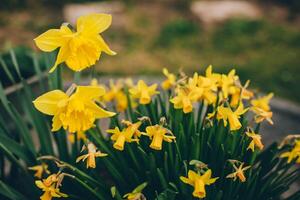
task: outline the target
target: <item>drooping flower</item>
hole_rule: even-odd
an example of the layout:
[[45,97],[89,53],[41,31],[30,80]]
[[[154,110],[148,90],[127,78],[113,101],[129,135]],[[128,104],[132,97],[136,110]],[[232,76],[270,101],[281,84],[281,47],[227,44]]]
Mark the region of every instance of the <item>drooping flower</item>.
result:
[[246,181],[246,177],[244,173],[244,171],[245,171],[251,167],[252,166],[249,166],[243,167],[244,163],[241,163],[238,168],[235,164],[236,163],[233,163],[233,167],[235,171],[235,172],[232,173],[226,176],[226,178],[232,178],[235,182],[238,177],[241,182],[245,182]]
[[50,70],[50,72],[53,72],[59,64],[65,62],[67,66],[71,69],[75,71],[80,71],[95,64],[97,60],[99,60],[101,53],[104,52],[109,55],[115,55],[116,53],[110,49],[103,39],[100,34],[108,28],[111,24],[112,19],[111,15],[105,14],[89,14],[84,16],[79,17],[76,24],[77,28],[75,32],[71,30],[67,24],[63,24],[59,29],[51,29],[42,34],[36,38],[34,40],[38,48],[46,52],[51,52],[58,48],[59,48],[58,54],[54,66]]
[[76,132],[85,131],[93,127],[94,123],[96,119],[104,118],[113,116],[115,113],[106,111],[100,107],[95,103],[95,99],[100,97],[100,96],[104,95],[105,91],[103,87],[85,86],[77,86],[75,94],[69,95],[60,90],[54,90],[44,94],[39,97],[33,101],[35,107],[41,112],[45,114],[53,116],[52,123],[52,131],[58,131],[62,127],[72,133]]
[[122,197],[128,200],[141,200],[146,199],[142,193],[143,189],[147,186],[147,183],[143,183],[141,184],[135,188],[132,192],[126,194]]
[[60,191],[59,186],[61,185],[62,177],[61,178],[59,174],[53,174],[49,176],[46,179],[40,180],[35,181],[36,186],[41,189],[44,193],[43,194],[40,198],[42,200],[52,200],[53,198],[68,197],[68,195],[61,192]]
[[34,178],[35,177],[39,179],[41,179],[43,174],[46,173],[46,174],[50,174],[50,171],[48,169],[48,165],[44,163],[40,164],[42,165],[36,165],[28,168],[28,169],[37,172],[34,174]]
[[242,126],[242,125],[239,120],[240,116],[244,114],[249,109],[245,109],[241,101],[237,109],[234,111],[229,107],[224,107],[224,105],[219,106],[217,109],[217,119],[219,120],[223,120],[224,124],[225,128],[226,127],[228,122],[229,122],[230,130],[231,131],[239,130]]
[[148,85],[142,80],[139,80],[137,84],[137,85],[130,89],[129,90],[129,91],[133,98],[139,99],[139,103],[142,104],[149,104],[151,101],[151,97],[154,95],[160,93],[156,90],[157,88],[157,84],[154,84],[150,86],[146,86]]
[[287,158],[287,163],[291,163],[294,159],[296,159],[296,163],[299,163],[300,165],[300,140],[296,140],[296,141],[292,150],[287,152],[282,153],[280,156],[282,158]]
[[209,169],[202,175],[201,175],[191,170],[188,171],[188,177],[185,177],[181,176],[180,179],[181,181],[194,187],[193,196],[197,198],[205,198],[206,196],[206,191],[205,186],[213,184],[218,178],[211,178],[212,171]]
[[132,122],[125,121],[124,124],[127,125],[127,128],[124,128],[121,132],[118,127],[116,127],[113,129],[111,129],[107,130],[107,133],[111,133],[112,134],[111,139],[113,141],[115,141],[113,145],[114,148],[118,150],[123,151],[124,149],[125,142],[131,143],[132,142],[138,142],[140,137],[141,133],[138,129],[140,127],[141,123],[140,121],[135,123],[130,123]]
[[263,143],[261,141],[261,135],[257,134],[253,132],[246,132],[246,135],[250,138],[252,139],[247,149],[251,149],[254,152],[256,146],[259,150],[262,150],[264,147]]
[[251,102],[252,108],[251,106],[251,111],[253,111],[255,115],[254,118],[256,122],[256,123],[260,123],[265,120],[266,120],[271,124],[273,124],[272,117],[273,113],[271,111],[270,104],[269,106],[270,101],[273,96],[273,93],[271,93],[267,95],[259,98],[257,99],[252,100]]
[[98,150],[97,152],[97,147],[92,143],[88,143],[87,145],[83,146],[83,147],[82,151],[86,149],[87,149],[88,153],[84,155],[79,156],[76,160],[76,163],[81,161],[82,160],[83,162],[87,159],[86,167],[89,168],[89,167],[94,168],[96,168],[96,162],[95,158],[100,157],[104,157],[108,155],[109,154],[103,153],[100,151]]
[[155,126],[150,126],[146,127],[146,136],[148,136],[152,141],[150,145],[150,148],[157,150],[161,150],[162,148],[163,141],[169,142],[170,143],[176,139],[176,137],[172,134],[171,134],[170,130],[169,130],[165,128],[160,125],[153,125]]
[[171,88],[176,85],[176,76],[174,74],[170,73],[169,72],[166,68],[163,68],[163,74],[164,74],[166,78],[167,79],[163,81],[161,85],[164,90],[167,90]]

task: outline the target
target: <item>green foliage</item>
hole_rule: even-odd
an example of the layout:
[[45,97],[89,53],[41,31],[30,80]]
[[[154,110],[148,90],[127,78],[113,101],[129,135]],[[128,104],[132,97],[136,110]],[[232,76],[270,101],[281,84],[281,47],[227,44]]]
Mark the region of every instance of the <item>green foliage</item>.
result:
[[[149,148],[150,141],[148,137],[142,136],[140,143],[126,143],[124,151],[118,151],[113,148],[111,140],[103,134],[105,130],[98,125],[86,133],[88,139],[92,142],[102,151],[108,154],[108,157],[97,158],[97,169],[87,169],[84,163],[75,163],[76,158],[80,153],[82,141],[77,141],[72,145],[66,140],[67,133],[63,130],[53,134],[50,130],[51,120],[38,112],[33,106],[31,101],[37,95],[25,81],[12,52],[13,64],[17,78],[21,81],[22,88],[16,92],[17,103],[12,104],[6,95],[2,83],[0,89],[1,112],[0,117],[0,148],[1,168],[0,195],[1,199],[21,200],[38,199],[41,193],[34,184],[33,173],[26,168],[42,162],[49,163],[49,170],[54,173],[60,169],[67,173],[73,175],[64,179],[61,190],[69,195],[69,199],[96,199],[105,200],[114,199],[110,193],[114,194],[115,199],[122,199],[123,195],[132,191],[138,186],[145,187],[143,193],[148,199],[165,200],[192,200],[192,188],[180,181],[179,176],[186,176],[189,169],[193,169],[198,160],[208,165],[213,173],[213,177],[219,177],[216,183],[207,187],[207,200],[229,199],[242,200],[253,200],[280,199],[281,195],[300,177],[299,168],[293,169],[293,163],[287,164],[285,159],[279,159],[279,155],[289,147],[279,149],[275,143],[261,152],[257,151],[253,153],[246,149],[250,141],[246,138],[244,133],[249,124],[245,116],[242,121],[242,128],[238,131],[232,132],[220,122],[215,119],[209,123],[204,117],[213,110],[213,106],[206,106],[202,104],[191,113],[185,114],[180,110],[175,110],[169,102],[169,92],[163,92],[155,97],[149,105],[140,105],[133,110],[129,97],[129,107],[125,113],[126,118],[121,114],[111,118],[110,127],[123,127],[121,120],[126,119],[135,122],[141,117],[147,116],[150,120],[144,121],[140,129],[144,132],[147,125],[160,123],[165,117],[166,126],[176,137],[176,143],[164,143],[161,152]],[[242,183],[225,178],[233,170],[227,159],[238,159],[253,167],[246,172],[247,181]],[[61,66],[54,73],[49,76],[47,90],[62,89]],[[37,84],[39,94],[45,92],[44,78],[37,73],[40,80]],[[299,198],[299,192],[286,199],[295,200]],[[48,60],[44,60],[47,66],[51,66]],[[37,72],[43,71],[36,65]]]

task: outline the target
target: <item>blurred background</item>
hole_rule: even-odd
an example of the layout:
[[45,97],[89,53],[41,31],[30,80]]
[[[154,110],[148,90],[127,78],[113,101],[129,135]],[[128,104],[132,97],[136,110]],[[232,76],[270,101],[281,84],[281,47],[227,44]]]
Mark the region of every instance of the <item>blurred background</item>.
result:
[[[114,75],[118,76],[131,75],[154,75],[161,74],[163,66],[174,72],[181,68],[188,73],[196,71],[202,72],[211,63],[218,72],[226,72],[235,67],[242,80],[250,79],[252,86],[264,92],[273,91],[277,96],[286,98],[293,102],[300,103],[300,11],[300,0],[231,1],[225,0],[150,0],[97,1],[79,0],[0,0],[0,46],[2,57],[9,64],[9,49],[14,48],[21,65],[24,74],[29,77],[33,73],[32,60],[28,58],[33,53],[41,53],[34,47],[33,38],[50,28],[57,28],[64,22],[74,22],[78,16],[91,12],[103,12],[113,14],[113,23],[111,28],[103,34],[106,41],[118,54],[115,58],[104,55],[96,67],[97,73],[104,75]],[[10,84],[5,77],[0,77],[6,86]],[[68,77],[68,70],[65,76]],[[0,71],[0,75],[5,74]]]

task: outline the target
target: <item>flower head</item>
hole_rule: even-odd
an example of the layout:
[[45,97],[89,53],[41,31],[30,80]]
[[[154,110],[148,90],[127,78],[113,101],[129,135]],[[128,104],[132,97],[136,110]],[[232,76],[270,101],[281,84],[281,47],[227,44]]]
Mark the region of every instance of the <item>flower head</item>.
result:
[[148,136],[152,141],[150,145],[150,148],[157,150],[161,150],[162,148],[163,141],[165,141],[171,143],[176,138],[175,136],[171,134],[169,130],[165,128],[160,125],[153,125],[155,126],[150,126],[146,127],[146,136]]
[[139,103],[142,104],[149,104],[151,101],[151,97],[154,95],[160,93],[156,90],[157,88],[157,84],[154,84],[150,86],[146,86],[148,85],[142,80],[139,80],[136,86],[135,86],[129,90],[129,91],[133,98],[139,99]]
[[44,193],[43,194],[40,198],[42,200],[52,200],[52,198],[68,197],[69,196],[65,194],[61,192],[60,193],[59,185],[60,187],[63,176],[58,174],[53,174],[49,176],[46,179],[40,180],[35,181],[36,186],[41,189]]
[[253,132],[246,132],[246,134],[250,139],[251,137],[251,141],[247,149],[251,149],[254,153],[255,147],[256,147],[261,150],[265,147],[264,146],[262,142],[261,141],[261,135],[257,134]]
[[123,198],[126,198],[128,200],[141,200],[146,199],[142,193],[143,189],[147,186],[147,183],[143,183],[138,186],[131,192],[124,195]]
[[256,108],[259,108],[267,112],[268,111],[270,111],[270,104],[269,106],[270,101],[273,96],[273,93],[271,93],[267,95],[253,100],[251,100],[251,105]]
[[167,90],[174,86],[175,86],[176,82],[176,76],[174,74],[170,73],[169,72],[166,68],[163,68],[163,74],[164,74],[166,78],[167,79],[163,81],[161,85],[164,90]]
[[39,97],[33,101],[35,107],[41,112],[45,114],[53,116],[52,123],[52,131],[57,131],[62,127],[72,133],[76,132],[85,131],[93,127],[94,123],[96,119],[104,118],[112,116],[116,114],[111,112],[106,111],[100,107],[95,103],[95,99],[100,97],[100,96],[104,95],[105,91],[103,87],[85,86],[77,86],[75,94],[69,95],[60,90],[54,90],[44,94]]
[[299,163],[300,165],[300,140],[296,140],[296,141],[294,145],[294,146],[291,151],[285,152],[280,155],[281,158],[287,158],[287,163],[291,163],[292,161],[292,160],[296,159],[296,163]]
[[59,64],[65,62],[69,68],[75,71],[80,71],[95,64],[97,60],[99,60],[102,51],[110,55],[115,55],[116,53],[110,49],[103,39],[99,34],[106,30],[111,24],[112,19],[111,15],[105,14],[90,14],[83,16],[79,17],[77,21],[77,29],[75,32],[69,28],[68,24],[64,24],[58,29],[51,29],[42,34],[36,38],[34,40],[38,48],[45,52],[49,52],[53,51],[58,48],[59,48],[58,54],[54,66],[50,70],[50,72],[53,72]]
[[206,196],[206,195],[205,185],[210,185],[214,183],[218,178],[211,178],[212,171],[209,169],[202,175],[201,175],[191,170],[188,171],[188,177],[184,177],[182,176],[180,177],[181,181],[194,187],[193,196],[197,198],[205,198]]
[[84,145],[82,151],[86,149],[88,150],[87,154],[79,156],[76,160],[76,162],[83,161],[85,161],[87,159],[86,167],[89,168],[89,167],[94,168],[96,168],[96,163],[95,158],[100,157],[104,157],[108,155],[108,154],[100,152],[102,151],[97,151],[97,147],[92,143],[88,143],[85,147]]
[[48,169],[48,165],[44,163],[40,164],[42,165],[36,165],[28,168],[28,169],[37,172],[34,175],[36,178],[41,179],[43,174],[46,173],[46,174],[50,174],[50,171]]
[[121,132],[120,129],[117,127],[114,128],[116,129],[111,129],[107,130],[107,133],[112,133],[111,140],[115,141],[113,147],[118,150],[123,151],[124,149],[125,142],[131,143],[132,142],[138,142],[140,137],[141,133],[138,129],[140,127],[141,123],[140,121],[135,123],[132,123],[127,121],[123,122],[126,126],[127,124],[127,128],[124,128]]
[[238,166],[240,167],[236,167],[235,163],[233,163],[233,167],[235,171],[235,172],[232,173],[226,176],[226,178],[231,178],[235,181],[238,177],[241,182],[245,182],[246,180],[246,176],[245,178],[244,171],[245,171],[251,167],[252,166],[249,166],[243,167],[244,163],[242,163]]
[[[249,109],[245,109],[241,101],[237,109],[234,111],[229,107],[224,107],[224,105],[221,106],[217,108],[217,119],[219,120],[223,120],[225,128],[227,125],[227,124],[229,121],[230,130],[233,131],[240,129],[242,126],[242,125],[239,120],[240,116],[244,114]],[[228,122],[226,121],[228,120]]]

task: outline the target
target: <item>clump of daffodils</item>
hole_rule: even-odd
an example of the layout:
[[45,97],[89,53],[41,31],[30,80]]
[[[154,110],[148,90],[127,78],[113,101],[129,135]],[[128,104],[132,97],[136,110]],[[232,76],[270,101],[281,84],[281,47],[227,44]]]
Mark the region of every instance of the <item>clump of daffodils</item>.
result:
[[[0,194],[9,199],[32,199],[51,200],[55,198],[115,200],[179,200],[206,199],[210,200],[225,199],[280,199],[282,195],[300,175],[300,171],[295,164],[300,163],[300,135],[288,136],[279,147],[276,143],[266,148],[260,129],[260,124],[266,121],[273,125],[270,103],[273,94],[255,94],[250,88],[250,82],[242,83],[235,70],[231,70],[227,73],[216,73],[211,66],[198,70],[205,72],[188,75],[183,73],[175,74],[164,68],[163,73],[164,80],[160,83],[148,83],[143,80],[112,80],[106,85],[101,81],[101,77],[90,79],[90,84],[79,85],[78,80],[67,89],[62,87],[60,72],[63,63],[72,70],[78,72],[90,67],[96,63],[102,52],[112,55],[116,55],[99,35],[111,25],[111,16],[106,14],[90,14],[77,19],[76,29],[65,23],[58,29],[50,29],[35,39],[36,46],[46,52],[58,50],[54,66],[50,66],[49,88],[33,101],[27,83],[23,82],[24,93],[20,93],[22,98],[24,112],[18,111],[8,100],[0,88],[0,99],[6,112],[16,125],[16,130],[10,131],[0,116],[0,150],[5,159],[0,159],[1,163],[10,162],[7,174],[1,172]],[[295,192],[288,199],[299,199],[299,192]],[[37,140],[33,140],[32,135],[37,135]],[[27,117],[22,119],[23,112]]]

